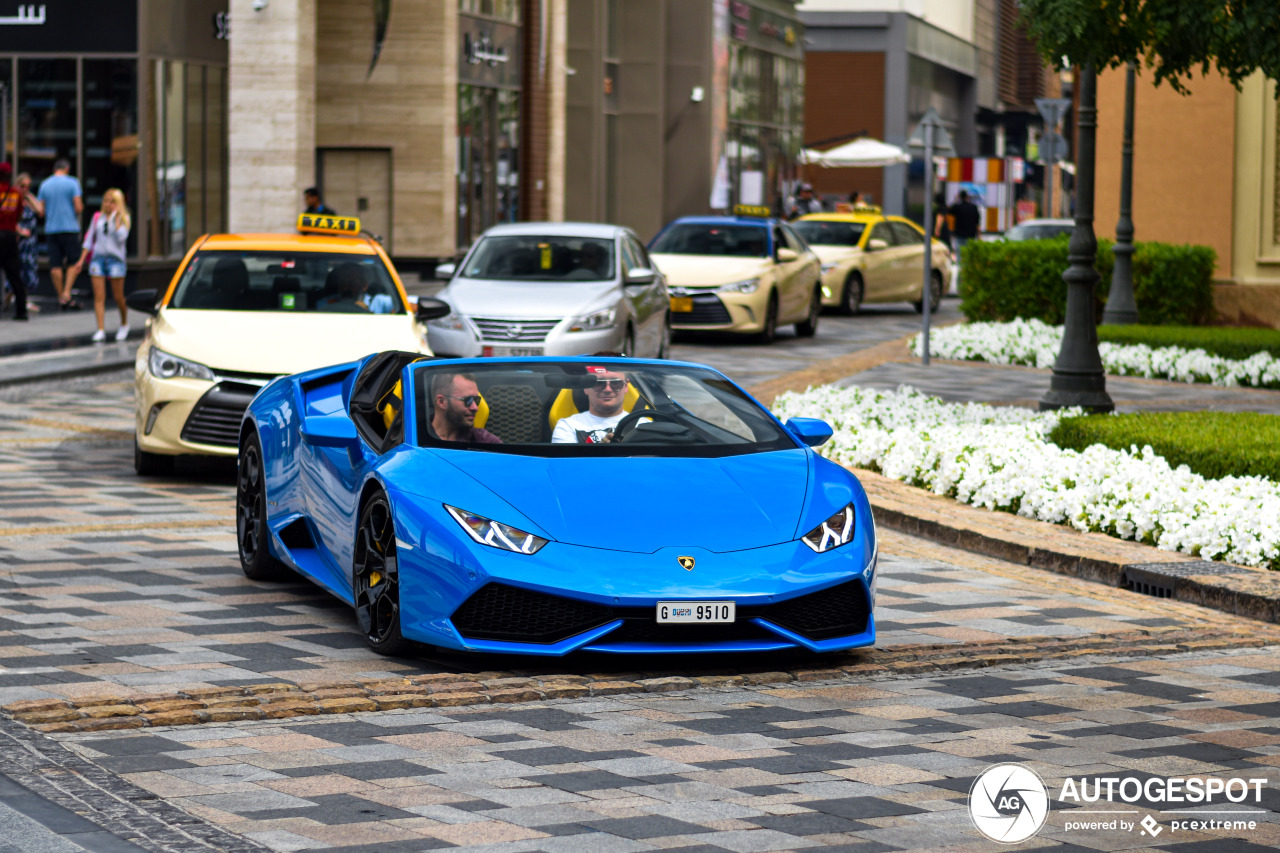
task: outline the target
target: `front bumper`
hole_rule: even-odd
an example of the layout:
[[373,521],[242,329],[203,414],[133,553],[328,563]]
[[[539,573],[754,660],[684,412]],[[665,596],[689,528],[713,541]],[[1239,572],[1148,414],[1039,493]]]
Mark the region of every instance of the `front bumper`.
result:
[[187,378],[162,379],[151,374],[147,367],[145,347],[140,349],[135,369],[135,434],[139,448],[145,452],[166,455],[197,455],[235,457],[238,452],[239,429],[244,412],[265,379],[238,377],[219,377],[218,381]]
[[823,307],[837,307],[841,305],[845,285],[850,271],[849,267],[838,266],[822,274],[821,281],[823,297],[822,302]]
[[[674,302],[671,317],[671,329],[718,331],[741,333],[757,333],[763,331],[768,303],[769,288],[762,287],[751,293],[716,293],[709,289],[671,287],[670,292]],[[693,312],[674,311],[677,297],[688,297],[693,299]]]

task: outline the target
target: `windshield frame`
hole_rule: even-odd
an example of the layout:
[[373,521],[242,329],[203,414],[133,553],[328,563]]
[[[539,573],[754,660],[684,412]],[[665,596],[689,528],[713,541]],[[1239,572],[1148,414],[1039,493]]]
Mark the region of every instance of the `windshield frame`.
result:
[[[416,362],[409,367],[408,393],[413,394],[412,420],[404,440],[415,447],[439,451],[444,450],[493,453],[544,458],[718,458],[795,449],[804,446],[773,414],[733,381],[706,365],[678,362],[598,357],[528,357],[431,360]],[[643,373],[687,374],[705,380],[716,400],[755,434],[753,424],[740,417],[744,412],[757,421],[756,426],[767,425],[775,434],[767,440],[717,444],[671,445],[652,443],[589,444],[540,442],[497,444],[444,441],[436,437],[428,426],[432,412],[428,409],[430,375],[438,371],[479,374],[487,371],[496,372],[551,365],[573,367],[581,364],[584,377],[588,366],[602,366],[628,373],[641,397],[662,411],[670,399],[654,381],[644,378]],[[686,415],[715,430],[729,431],[701,419],[675,401],[671,400]],[[545,402],[540,417],[547,417]]]

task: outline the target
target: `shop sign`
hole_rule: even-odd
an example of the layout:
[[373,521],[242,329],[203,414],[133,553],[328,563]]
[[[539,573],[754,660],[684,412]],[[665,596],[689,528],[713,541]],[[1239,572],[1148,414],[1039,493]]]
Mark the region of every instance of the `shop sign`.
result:
[[750,5],[742,0],[733,0],[731,7],[731,12],[734,18],[745,20],[750,20],[751,10]]
[[37,52],[78,53],[134,52],[137,48],[137,2],[104,3],[99,0],[49,0],[43,3],[16,3],[0,0],[0,53],[33,53]]
[[230,27],[231,21],[229,12],[222,11],[213,13],[214,38],[218,40],[226,41],[230,39]]
[[520,30],[518,26],[459,15],[459,82],[489,87],[507,87],[518,88],[520,84]]

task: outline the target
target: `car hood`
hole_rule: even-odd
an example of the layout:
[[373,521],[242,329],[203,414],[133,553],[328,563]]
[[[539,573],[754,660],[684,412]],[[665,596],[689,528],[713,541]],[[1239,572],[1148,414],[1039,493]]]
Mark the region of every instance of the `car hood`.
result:
[[706,286],[727,284],[763,275],[776,264],[770,258],[755,258],[666,254],[652,254],[651,259],[666,276],[670,286]]
[[495,493],[557,541],[594,548],[650,554],[666,547],[698,547],[720,553],[770,546],[795,539],[810,479],[808,451],[798,449],[709,459],[679,458],[546,458],[471,451],[437,451],[443,457]]
[[583,282],[516,282],[478,279],[466,279],[453,282],[438,295],[451,305],[456,313],[472,316],[518,319],[561,319],[613,304],[618,286],[615,281]]
[[429,348],[407,315],[383,315],[163,309],[151,323],[150,333],[154,346],[171,354],[204,364],[215,370],[268,374],[288,374],[362,358],[372,353],[392,349],[429,353]]
[[821,246],[811,245],[812,250],[823,264],[840,263],[863,254],[862,249],[857,247],[825,245]]

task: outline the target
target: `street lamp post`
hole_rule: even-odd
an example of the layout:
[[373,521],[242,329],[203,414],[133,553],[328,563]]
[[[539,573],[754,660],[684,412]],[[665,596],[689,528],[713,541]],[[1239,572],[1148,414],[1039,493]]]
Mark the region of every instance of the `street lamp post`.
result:
[[1099,354],[1096,328],[1094,291],[1099,278],[1095,265],[1097,243],[1093,228],[1096,139],[1096,71],[1091,62],[1082,68],[1080,76],[1075,226],[1068,247],[1068,268],[1062,276],[1068,287],[1065,323],[1061,348],[1053,370],[1049,390],[1040,401],[1039,409],[1048,410],[1078,406],[1097,412],[1114,411],[1114,404],[1105,389],[1105,375]]
[[1138,313],[1133,290],[1132,263],[1134,228],[1131,215],[1134,120],[1135,76],[1135,64],[1129,63],[1126,70],[1126,81],[1119,219],[1116,228],[1116,241],[1114,247],[1114,263],[1109,293],[1102,321],[1108,324],[1133,324],[1138,322]]

